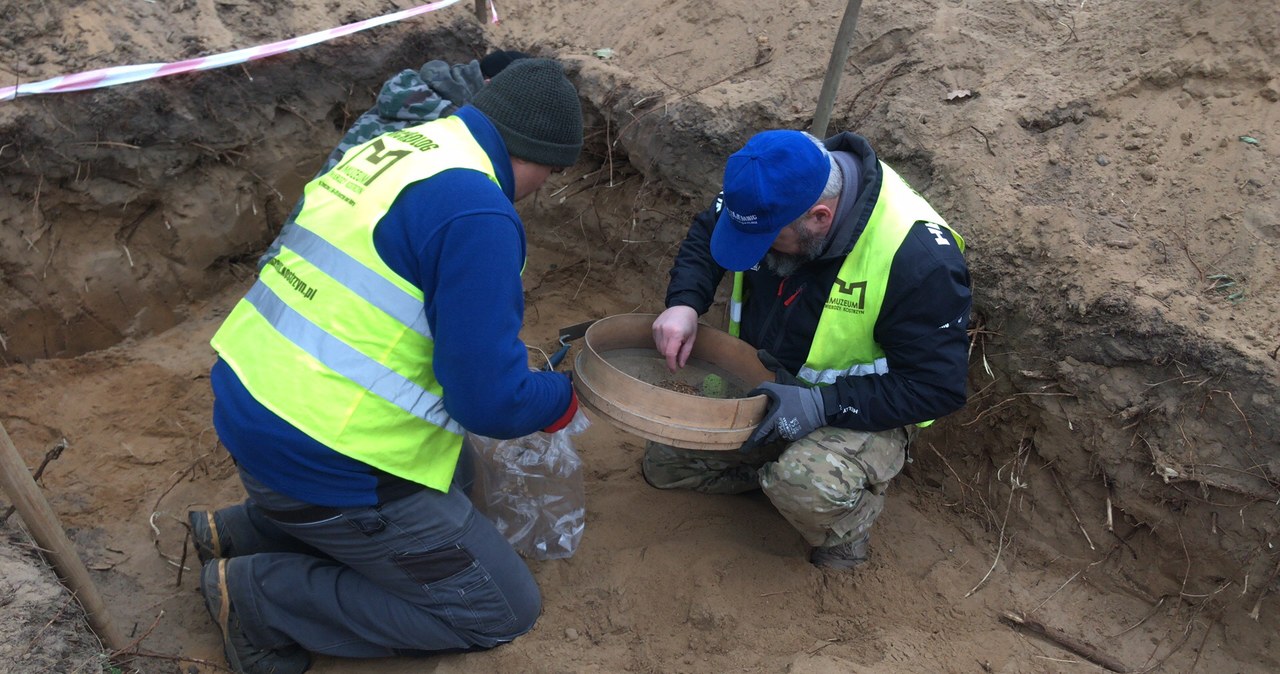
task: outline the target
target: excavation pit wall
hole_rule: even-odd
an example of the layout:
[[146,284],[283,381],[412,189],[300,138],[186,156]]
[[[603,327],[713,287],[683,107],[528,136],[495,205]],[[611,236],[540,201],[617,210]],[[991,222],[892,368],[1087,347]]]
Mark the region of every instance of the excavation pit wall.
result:
[[[1244,589],[1221,599],[1251,606],[1276,564],[1277,438],[1275,374],[1266,361],[1204,336],[1121,294],[1082,299],[1071,291],[1071,279],[1036,255],[1032,240],[1005,240],[982,225],[1022,209],[1052,211],[1043,205],[993,202],[964,183],[954,159],[931,155],[929,138],[914,138],[888,117],[869,116],[859,129],[879,152],[947,215],[968,240],[975,290],[970,406],[923,433],[904,478],[916,481],[990,529],[1051,554],[1110,562],[1098,582],[1146,599],[1207,597],[1231,582]],[[351,121],[368,108],[387,74],[421,65],[423,53],[452,62],[470,60],[490,49],[473,23],[425,33],[393,29],[376,42],[355,37],[363,60],[325,45],[238,67],[79,94],[30,98],[0,106],[0,178],[6,198],[0,208],[0,355],[7,367],[47,358],[71,358],[175,327],[198,305],[254,274],[256,260],[278,231],[302,189]],[[581,287],[618,288],[619,278],[644,289],[648,311],[660,310],[667,269],[691,216],[714,197],[723,160],[757,129],[804,126],[769,105],[720,110],[690,97],[671,100],[656,83],[589,57],[563,59],[583,98],[588,136],[583,161],[520,207],[532,243],[578,249],[582,262],[566,272]]]

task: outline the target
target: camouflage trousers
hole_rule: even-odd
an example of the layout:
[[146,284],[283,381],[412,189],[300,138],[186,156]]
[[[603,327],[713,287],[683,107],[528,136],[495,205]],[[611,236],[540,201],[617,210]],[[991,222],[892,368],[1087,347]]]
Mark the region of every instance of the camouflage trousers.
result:
[[662,489],[688,489],[711,494],[735,494],[761,488],[780,513],[814,547],[829,547],[851,541],[867,532],[884,507],[884,495],[888,482],[903,468],[907,446],[917,429],[913,426],[872,433],[824,426],[796,442],[771,444],[749,452],[689,450],[648,442],[642,464],[643,474],[650,485]]

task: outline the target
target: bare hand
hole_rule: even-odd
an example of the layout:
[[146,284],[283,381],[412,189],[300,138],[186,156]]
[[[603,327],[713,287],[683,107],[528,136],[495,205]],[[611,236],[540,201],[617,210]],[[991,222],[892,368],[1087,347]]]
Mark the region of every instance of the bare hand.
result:
[[697,313],[693,308],[686,306],[674,306],[667,309],[655,319],[652,328],[656,348],[665,357],[668,368],[672,373],[685,366],[693,347],[697,331]]

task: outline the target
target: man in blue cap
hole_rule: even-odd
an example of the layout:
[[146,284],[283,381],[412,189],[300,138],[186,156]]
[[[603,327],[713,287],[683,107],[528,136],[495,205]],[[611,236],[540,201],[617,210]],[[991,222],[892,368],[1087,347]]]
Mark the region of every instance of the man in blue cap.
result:
[[823,141],[799,131],[775,130],[757,134],[726,162],[723,190],[713,206],[696,217],[671,269],[665,310],[653,323],[654,342],[673,371],[685,365],[696,337],[698,316],[707,311],[725,271],[734,272],[729,331],[755,346],[777,378],[752,392],[771,398],[764,420],[738,452],[695,451],[649,443],[642,465],[646,481],[658,488],[682,488],[727,495],[760,488],[812,547],[809,560],[821,567],[848,569],[867,561],[870,526],[883,509],[885,487],[904,465],[907,446],[920,428],[962,407],[966,398],[970,278],[963,256],[964,241],[930,205],[877,156],[865,139],[848,131]]

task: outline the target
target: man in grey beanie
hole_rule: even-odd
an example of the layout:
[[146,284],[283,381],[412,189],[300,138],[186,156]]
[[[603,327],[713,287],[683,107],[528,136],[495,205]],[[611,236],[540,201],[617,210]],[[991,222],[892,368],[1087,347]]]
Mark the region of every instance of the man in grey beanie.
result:
[[235,462],[248,497],[242,504],[188,514],[202,569],[199,588],[222,637],[231,671],[253,674],[298,674],[310,667],[310,653],[362,658],[487,649],[510,641],[531,629],[541,610],[539,591],[529,570],[500,532],[471,505],[467,431],[499,439],[560,430],[578,414],[573,388],[565,374],[530,370],[522,341],[524,229],[513,203],[537,191],[552,172],[575,164],[582,149],[582,114],[576,90],[555,61],[527,58],[511,64],[455,115],[378,136],[349,150],[338,165],[305,186],[302,206],[261,261],[257,282],[231,312],[211,342],[219,356],[211,372],[214,427]]
[[582,146],[582,115],[576,92],[557,63],[546,59],[524,59],[513,64],[493,78],[475,97],[472,104],[486,115],[498,129],[511,156],[544,166],[567,167],[576,162]]

